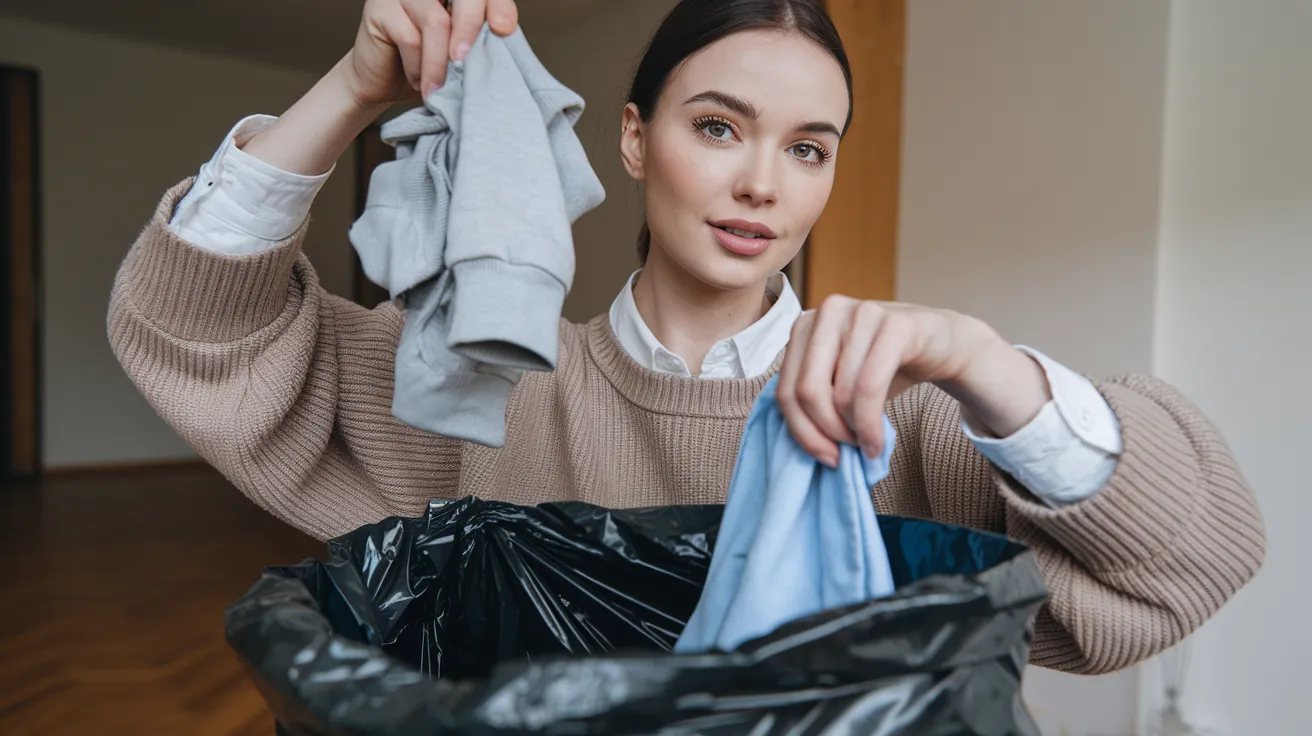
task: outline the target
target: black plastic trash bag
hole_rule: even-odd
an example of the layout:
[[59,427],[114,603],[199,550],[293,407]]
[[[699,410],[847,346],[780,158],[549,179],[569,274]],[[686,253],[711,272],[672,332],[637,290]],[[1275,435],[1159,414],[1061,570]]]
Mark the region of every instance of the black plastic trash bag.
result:
[[226,613],[226,637],[267,699],[282,733],[311,736],[472,733],[923,734],[1039,734],[1020,698],[1020,681],[1029,653],[1033,618],[1046,593],[1031,552],[1001,536],[927,521],[884,516],[879,519],[897,586],[893,596],[800,619],[728,653],[677,655],[668,653],[699,600],[724,506],[690,506],[620,511],[573,502],[526,507],[469,498],[451,503],[433,502],[422,518],[391,518],[331,541],[329,561],[270,568]]

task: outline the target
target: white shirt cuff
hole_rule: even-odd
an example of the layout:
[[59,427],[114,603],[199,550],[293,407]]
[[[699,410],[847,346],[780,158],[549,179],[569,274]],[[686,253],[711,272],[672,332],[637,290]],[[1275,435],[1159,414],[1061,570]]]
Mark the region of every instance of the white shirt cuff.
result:
[[990,437],[963,419],[962,430],[984,456],[1053,508],[1068,505],[1091,497],[1110,480],[1116,469],[1123,446],[1120,424],[1112,409],[1091,381],[1038,351],[1017,345],[1043,367],[1053,397],[1030,423],[1006,438]]
[[261,252],[292,235],[308,216],[313,200],[333,170],[317,176],[307,176],[284,171],[242,151],[240,147],[277,119],[266,115],[252,115],[241,120],[234,126],[212,158],[201,166],[194,185],[178,204],[170,224],[179,237],[197,246],[229,255],[246,255]]

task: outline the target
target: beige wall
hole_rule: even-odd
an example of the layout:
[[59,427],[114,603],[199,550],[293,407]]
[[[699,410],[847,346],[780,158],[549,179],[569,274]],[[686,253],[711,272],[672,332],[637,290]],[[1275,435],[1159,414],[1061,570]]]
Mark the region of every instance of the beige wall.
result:
[[[908,4],[898,299],[960,310],[987,320],[1013,342],[1031,345],[1081,371],[1098,376],[1151,369],[1160,157],[1169,4],[1163,0],[996,0],[987,3],[917,0]],[[1133,733],[1138,683],[1136,670],[1094,679],[1030,668],[1025,693],[1048,734]]]
[[[166,187],[193,173],[211,155],[229,128],[246,113],[280,113],[314,81],[304,74],[120,41],[26,22],[0,19],[0,63],[37,68],[41,78],[44,273],[43,438],[47,467],[190,457],[190,451],[152,411],[116,364],[105,337],[105,313],[114,271]],[[351,214],[351,164],[345,160],[319,200],[308,249],[329,289],[342,292],[349,286],[350,248],[346,233]]]
[[[1282,734],[1312,733],[1312,713],[1301,699],[1312,643],[1303,616],[1309,605],[1301,530],[1312,509],[1301,459],[1312,442],[1306,368],[1312,361],[1312,187],[1312,97],[1305,92],[1312,63],[1312,4],[1299,0],[1235,3],[1224,0],[996,0],[987,4],[916,0],[909,7],[899,299],[958,308],[986,318],[1013,340],[1027,342],[1092,375],[1148,370],[1180,386],[1218,424],[1258,493],[1271,537],[1266,566],[1256,580],[1184,645],[1190,664],[1184,699],[1187,719],[1211,733]],[[1119,676],[1079,679],[1031,669],[1025,692],[1048,734],[1149,733],[1143,719],[1162,703],[1161,662],[1152,661]]]
[[1301,0],[1187,0],[1173,4],[1157,315],[1156,369],[1187,392],[1221,426],[1259,495],[1269,533],[1267,563],[1255,582],[1190,642],[1194,666],[1186,691],[1188,711],[1218,734],[1312,734],[1312,708],[1306,700],[1312,639],[1306,616],[1312,604],[1307,558],[1307,525],[1312,513],[1306,458],[1312,443],[1312,395],[1308,388],[1312,349],[1312,92],[1311,3]]
[[1030,344],[1097,376],[1150,368],[1157,206],[1168,5],[1164,0],[996,0],[987,3],[919,0],[909,3],[907,78],[905,87],[902,210],[898,280],[899,298],[959,309],[988,319],[1013,341]]
[[[108,347],[104,332],[105,309],[114,271],[164,189],[198,169],[237,120],[249,113],[279,114],[314,82],[313,75],[119,40],[21,20],[0,18],[0,63],[36,68],[41,72],[45,317],[43,389],[45,462],[48,467],[185,458],[194,454],[154,413],[123,374]],[[538,54],[560,79],[584,95],[589,107],[577,130],[607,191],[607,202],[577,223],[578,266],[575,286],[566,305],[566,316],[583,320],[605,310],[636,263],[634,241],[642,219],[639,189],[625,174],[618,161],[618,122],[629,80],[641,50],[673,0],[612,4],[569,30],[538,34],[526,28]],[[307,251],[330,292],[349,294],[352,256],[347,235],[353,212],[353,159],[347,155],[316,202]]]
[[585,97],[587,109],[575,128],[608,195],[604,204],[579,220],[574,229],[577,255],[575,282],[565,306],[565,316],[576,321],[585,320],[606,310],[630,273],[637,267],[636,238],[642,222],[642,201],[639,187],[625,173],[618,154],[620,119],[631,78],[644,47],[664,15],[674,4],[673,0],[643,0],[639,2],[611,2],[572,28],[543,34],[524,29],[537,55],[559,80]]

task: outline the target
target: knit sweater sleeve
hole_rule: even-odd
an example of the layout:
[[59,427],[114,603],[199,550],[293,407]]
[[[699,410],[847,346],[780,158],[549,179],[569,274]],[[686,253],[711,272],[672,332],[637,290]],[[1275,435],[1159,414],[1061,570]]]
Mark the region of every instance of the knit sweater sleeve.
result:
[[119,363],[160,416],[206,459],[257,504],[301,530],[323,540],[392,514],[417,515],[433,491],[454,486],[458,462],[456,443],[404,426],[390,412],[394,356],[402,315],[390,303],[369,310],[326,293],[301,249],[306,226],[268,251],[238,258],[195,247],[180,239],[167,225],[175,204],[192,186],[189,179],[167,192],[120,267],[111,296],[108,318],[109,341]]
[[1236,459],[1215,426],[1180,391],[1153,377],[1132,376],[1096,383],[1122,424],[1125,448],[1113,478],[1090,499],[1062,508],[1050,508],[981,457],[959,431],[960,407],[942,391],[923,386],[899,398],[897,405],[910,431],[905,446],[915,451],[920,467],[902,477],[922,481],[931,513],[939,520],[1002,532],[1032,548],[1043,572],[1050,597],[1038,616],[1030,661],[1041,666],[1082,674],[1104,673],[1128,667],[1166,649],[1197,629],[1257,573],[1265,557],[1265,528],[1253,492],[1239,470]]

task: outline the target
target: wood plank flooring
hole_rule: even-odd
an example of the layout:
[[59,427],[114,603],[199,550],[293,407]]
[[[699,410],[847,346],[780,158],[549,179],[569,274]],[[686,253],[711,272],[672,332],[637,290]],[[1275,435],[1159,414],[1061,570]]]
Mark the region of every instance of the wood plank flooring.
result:
[[171,734],[264,736],[274,732],[272,717],[223,638],[222,610],[245,592],[265,566],[324,556],[326,547],[265,514],[214,472],[202,468],[159,472],[104,473],[96,476],[56,478],[31,487],[0,487],[0,703],[0,734],[28,735],[65,734]]

